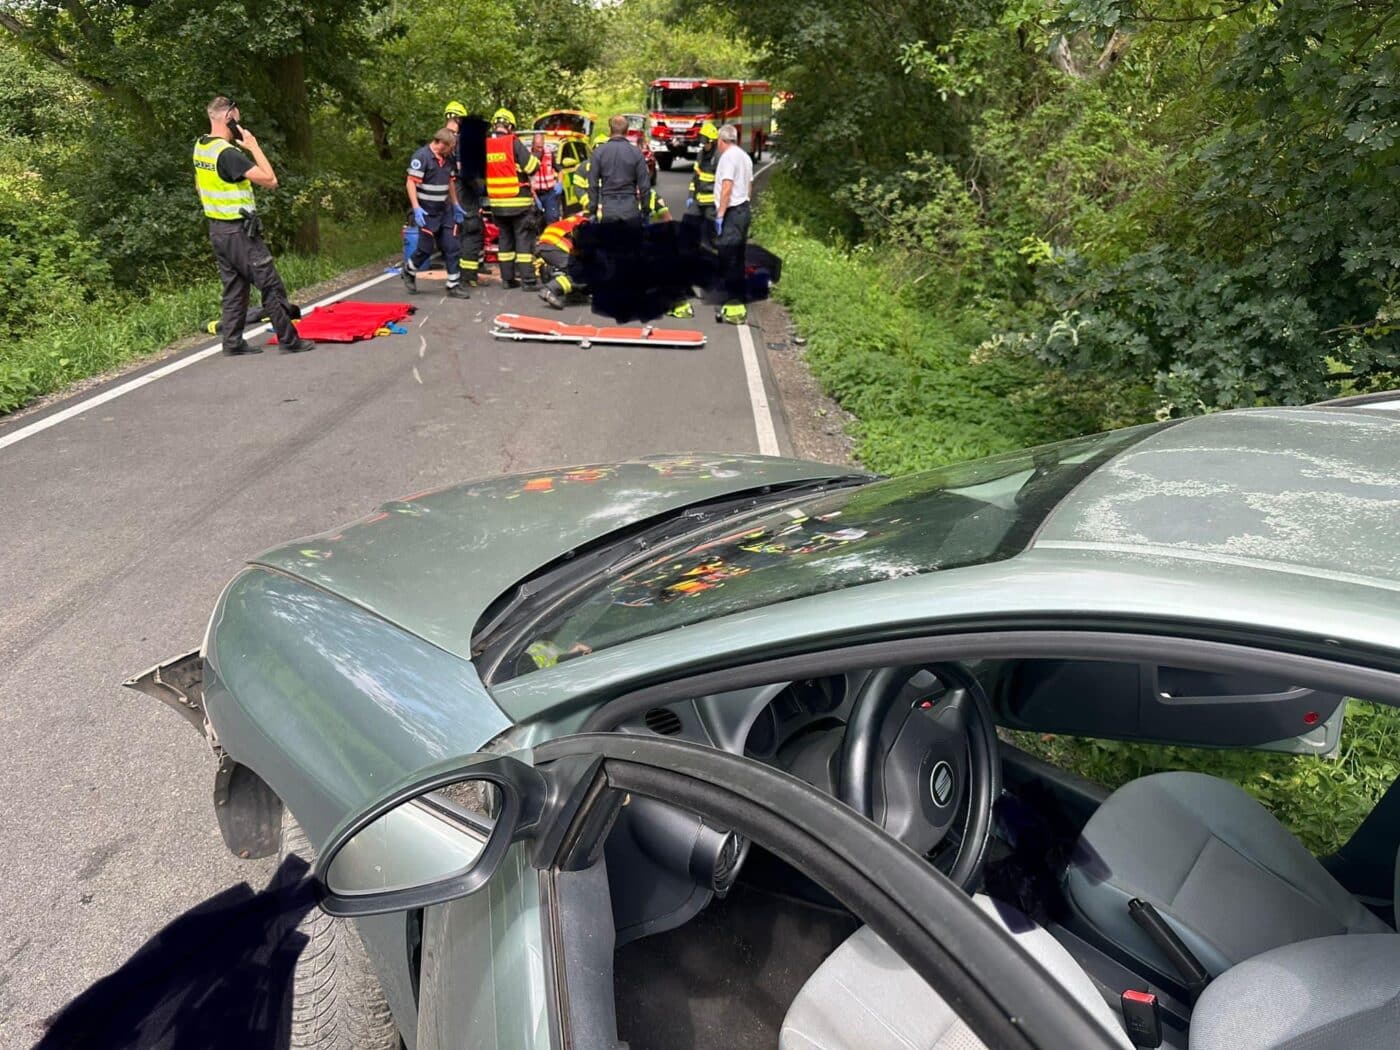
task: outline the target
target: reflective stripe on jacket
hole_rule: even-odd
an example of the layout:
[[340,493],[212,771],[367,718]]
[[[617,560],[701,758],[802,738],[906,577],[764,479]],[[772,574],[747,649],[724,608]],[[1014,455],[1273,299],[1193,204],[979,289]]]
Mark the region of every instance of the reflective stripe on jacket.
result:
[[693,174],[689,189],[691,198],[700,206],[715,206],[715,172],[718,162],[719,152],[716,147],[701,152],[694,166]]
[[542,231],[537,240],[537,246],[554,247],[571,255],[573,249],[573,234],[576,228],[588,218],[584,212],[550,224]]
[[208,218],[220,220],[236,220],[240,218],[240,209],[255,210],[252,185],[246,178],[235,183],[227,182],[218,174],[217,159],[222,152],[233,147],[231,143],[221,137],[209,137],[207,141],[197,141],[193,151],[196,185],[204,213]]
[[493,135],[486,142],[486,176],[487,194],[493,212],[530,208],[533,199],[528,178],[539,167],[539,161],[513,134]]

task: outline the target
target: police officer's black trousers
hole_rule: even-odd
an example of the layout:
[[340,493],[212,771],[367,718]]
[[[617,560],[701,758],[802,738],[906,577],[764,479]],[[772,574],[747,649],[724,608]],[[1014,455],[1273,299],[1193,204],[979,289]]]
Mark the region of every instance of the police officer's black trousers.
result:
[[251,288],[258,289],[279,343],[284,346],[296,343],[298,336],[292,322],[288,297],[269,250],[261,239],[249,237],[244,231],[242,221],[210,220],[209,226],[210,237],[223,287],[220,328],[223,350],[236,351],[243,342],[243,334]]
[[499,207],[493,209],[493,215],[498,227],[498,258],[500,265],[502,282],[507,284],[514,280],[519,280],[528,287],[535,284],[533,261],[536,234],[536,225],[532,205],[503,214]]

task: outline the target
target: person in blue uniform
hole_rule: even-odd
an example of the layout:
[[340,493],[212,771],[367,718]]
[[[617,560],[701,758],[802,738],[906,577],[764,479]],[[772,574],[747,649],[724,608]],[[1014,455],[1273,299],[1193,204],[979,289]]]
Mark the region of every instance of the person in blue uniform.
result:
[[401,270],[401,278],[410,293],[417,294],[416,274],[427,263],[435,246],[442,251],[447,272],[446,293],[451,298],[470,299],[470,293],[462,283],[458,227],[467,217],[459,202],[456,191],[455,164],[456,133],[445,127],[437,131],[429,143],[414,153],[407,169],[406,189],[414,221],[419,233],[417,248]]

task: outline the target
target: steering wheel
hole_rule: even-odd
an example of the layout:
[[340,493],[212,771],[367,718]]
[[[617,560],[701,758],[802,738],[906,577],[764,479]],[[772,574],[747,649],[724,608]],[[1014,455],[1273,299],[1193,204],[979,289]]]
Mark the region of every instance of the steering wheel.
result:
[[920,854],[928,856],[943,843],[965,809],[966,815],[956,839],[956,854],[947,877],[969,893],[981,872],[992,825],[993,805],[1000,792],[1000,765],[992,711],[984,690],[972,675],[954,664],[883,668],[867,678],[855,700],[840,757],[839,798]]

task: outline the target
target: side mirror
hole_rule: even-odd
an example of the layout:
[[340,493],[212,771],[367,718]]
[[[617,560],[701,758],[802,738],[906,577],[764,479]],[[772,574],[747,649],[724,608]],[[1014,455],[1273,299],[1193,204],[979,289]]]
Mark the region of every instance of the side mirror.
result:
[[502,755],[478,755],[419,775],[342,824],[331,836],[313,868],[323,910],[335,916],[361,916],[423,907],[467,896],[489,881],[512,843],[529,835],[538,823],[550,793],[543,775],[525,762]]

